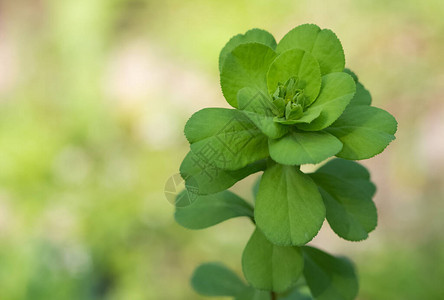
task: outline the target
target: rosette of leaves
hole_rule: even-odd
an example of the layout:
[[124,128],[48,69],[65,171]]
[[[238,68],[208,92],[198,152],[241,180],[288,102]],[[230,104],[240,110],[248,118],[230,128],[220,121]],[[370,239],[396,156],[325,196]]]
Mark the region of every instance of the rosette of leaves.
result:
[[[204,265],[196,270],[192,283],[198,292],[211,296],[232,296],[237,299],[322,299],[337,300],[354,299],[359,289],[353,265],[348,260],[330,255],[320,250],[305,245],[315,237],[326,219],[335,233],[345,240],[358,241],[366,239],[377,223],[376,208],[372,200],[375,188],[365,167],[354,161],[370,158],[382,152],[393,139],[397,128],[396,120],[387,111],[371,106],[371,96],[354,73],[345,68],[345,59],[341,43],[332,31],[308,23],[295,28],[285,35],[278,44],[268,31],[255,29],[233,37],[221,51],[219,61],[221,87],[226,100],[234,108],[205,108],[194,114],[185,125],[185,134],[190,144],[190,151],[179,168],[188,190],[178,196],[175,217],[178,223],[190,229],[203,229],[234,217],[249,217],[256,227],[243,253],[242,268],[248,285],[223,266],[216,264]],[[227,190],[237,182],[256,172],[263,172],[256,185],[254,205]],[[304,164],[317,164],[333,156],[337,156],[309,175],[301,171],[300,166]],[[304,292],[304,287],[308,287],[309,293]]]

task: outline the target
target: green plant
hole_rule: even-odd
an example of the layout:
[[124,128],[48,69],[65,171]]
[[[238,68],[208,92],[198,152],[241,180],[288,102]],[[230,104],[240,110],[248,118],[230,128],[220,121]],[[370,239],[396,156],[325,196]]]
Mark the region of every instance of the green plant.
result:
[[[179,224],[189,229],[202,229],[234,217],[245,216],[251,219],[256,228],[243,252],[242,267],[248,286],[223,265],[212,263],[201,265],[193,275],[192,284],[197,292],[210,296],[231,296],[237,299],[320,299],[332,300],[354,299],[358,292],[358,283],[353,265],[348,259],[332,256],[306,244],[316,236],[326,218],[336,234],[349,241],[363,241],[377,225],[377,211],[372,199],[375,188],[365,167],[353,161],[370,158],[382,152],[393,139],[397,128],[396,120],[384,110],[371,106],[371,96],[351,70],[344,69],[345,60],[341,43],[332,31],[310,24],[295,27],[277,44],[272,35],[264,30],[254,29],[232,38],[221,51],[219,62],[221,87],[226,100],[235,109],[207,108],[196,112],[186,124],[185,131],[191,150],[179,168],[187,189],[177,197],[175,218]],[[244,178],[262,170],[263,174],[254,187],[255,202],[253,206],[227,189]],[[319,163],[336,155],[314,173],[306,174],[300,170],[300,165]]]

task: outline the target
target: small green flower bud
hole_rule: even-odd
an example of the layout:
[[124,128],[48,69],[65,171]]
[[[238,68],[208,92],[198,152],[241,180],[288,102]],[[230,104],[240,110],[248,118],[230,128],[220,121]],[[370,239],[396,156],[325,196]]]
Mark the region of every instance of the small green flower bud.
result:
[[296,120],[300,118],[303,114],[303,109],[301,105],[289,102],[286,107],[285,115],[287,120]]

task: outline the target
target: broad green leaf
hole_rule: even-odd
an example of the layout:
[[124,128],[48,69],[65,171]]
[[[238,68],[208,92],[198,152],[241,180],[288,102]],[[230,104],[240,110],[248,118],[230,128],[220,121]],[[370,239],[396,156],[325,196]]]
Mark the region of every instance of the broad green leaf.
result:
[[[334,232],[344,239],[352,241],[358,241],[366,239],[368,235],[377,225],[377,213],[376,208],[372,200],[372,196],[374,191],[374,186],[369,180],[369,178],[362,178],[366,169],[357,163],[340,159],[335,159],[332,164],[338,172],[332,172],[331,167],[321,168],[314,173],[310,175],[317,185],[324,201],[326,208],[326,216],[329,223]],[[347,174],[347,170],[351,170],[351,174]],[[322,171],[327,170],[327,172]]]
[[292,77],[296,77],[299,79],[298,84],[298,88],[304,89],[304,94],[309,99],[308,104],[313,102],[316,98],[318,96],[321,85],[321,75],[318,62],[316,60],[310,53],[299,49],[292,49],[281,54],[276,58],[270,66],[267,76],[267,81],[268,91],[270,94],[274,93],[279,83],[284,83]]
[[266,291],[258,290],[252,287],[249,287],[235,297],[235,300],[271,300],[271,295],[269,291]]
[[201,159],[221,169],[230,170],[238,170],[258,160],[263,159],[268,157],[267,137],[239,110],[219,108],[206,108],[195,113],[187,122],[185,128],[185,134],[191,145],[191,151]]
[[376,191],[376,187],[370,180],[370,174],[368,170],[362,165],[356,162],[339,158],[336,158],[331,160],[317,170],[316,173],[325,173],[333,175],[342,178],[347,181],[363,190],[364,193],[369,194],[372,198]]
[[294,285],[302,273],[303,267],[303,257],[299,247],[288,247],[275,245],[268,240],[259,229],[256,229],[245,247],[242,257],[242,266],[245,278],[254,287],[258,289],[273,291],[278,292],[282,292]]
[[267,91],[266,75],[271,63],[275,58],[276,54],[273,49],[263,44],[257,43],[246,43],[238,46],[229,53],[227,54],[222,67],[220,78],[221,87],[225,98],[230,105],[236,108],[238,107],[237,98],[237,94],[239,90],[245,87],[251,87],[262,91],[266,93]]
[[365,194],[360,194],[361,190],[355,187],[346,185],[348,182],[340,179],[331,175],[319,173],[321,174],[313,174],[312,179],[317,183],[326,207],[326,216],[329,223],[334,232],[339,236],[350,241],[360,241],[366,239],[369,233],[374,230],[377,224],[377,213],[376,208],[371,198]]
[[331,30],[325,29],[321,30],[317,25],[311,24],[305,24],[297,27],[287,33],[277,45],[276,50],[279,54],[291,49],[301,49],[309,52],[315,57],[319,64],[322,75],[323,75],[333,72],[339,72],[343,71],[345,64],[345,58],[342,46],[338,38]]
[[339,119],[332,124],[326,131],[338,138],[344,145],[342,149],[336,156],[347,159],[354,160],[366,159],[374,156],[382,152],[391,141],[395,139],[394,135],[397,129],[397,123],[394,117],[384,110],[375,107],[360,105],[358,106],[351,106],[346,109]]
[[191,284],[194,290],[200,294],[208,296],[236,296],[247,288],[247,287],[238,276],[225,266],[219,263],[206,263],[199,266],[194,272],[191,279]]
[[271,138],[278,138],[282,136],[288,132],[288,128],[278,123],[274,122],[273,105],[268,95],[266,95],[260,91],[252,88],[244,88],[239,91],[238,96],[238,101],[239,109],[243,111],[246,116],[266,135]]
[[278,139],[269,139],[269,150],[271,158],[275,161],[281,164],[288,165],[315,164],[320,162],[338,153],[342,148],[342,143],[332,135],[323,131],[311,132],[291,131],[290,133]]
[[235,297],[234,300],[271,300],[270,292],[258,290],[250,286],[245,285],[243,281],[232,271],[222,264],[213,262],[211,263],[205,263],[201,265],[195,270],[191,279],[191,284],[194,290],[198,293],[207,296],[228,296]]
[[257,196],[254,214],[256,223],[265,235],[272,243],[285,246],[292,245],[302,245],[310,241],[317,233],[321,227],[325,217],[325,207],[317,187],[310,177],[302,172],[296,167],[277,164],[268,168],[262,176]]
[[297,127],[302,130],[315,131],[321,130],[331,125],[343,112],[355,93],[355,84],[353,78],[348,74],[341,72],[326,74],[322,78],[322,83],[319,95],[313,104],[307,109],[307,113],[320,111],[320,115],[309,124],[298,124]]
[[319,300],[353,300],[357,295],[359,287],[357,277],[353,266],[351,262],[345,258],[336,257],[328,254],[318,249],[311,247],[305,246],[302,248],[304,255],[304,276],[314,299]]
[[355,73],[350,70],[346,68],[345,70],[344,68],[344,72],[352,76],[356,84],[356,92],[354,96],[350,102],[349,106],[356,105],[371,105],[372,99],[370,94],[368,90],[359,82],[358,78]]
[[252,174],[265,169],[266,165],[266,160],[260,160],[250,164],[238,170],[233,171],[220,169],[215,166],[209,161],[204,160],[190,151],[184,159],[180,167],[180,172],[182,177],[185,181],[185,185],[193,188],[193,192],[196,194],[204,195],[216,193],[225,190],[229,188],[239,181]]
[[248,31],[244,34],[239,34],[231,38],[221,51],[219,57],[219,70],[221,71],[226,57],[231,51],[239,45],[242,44],[254,42],[259,43],[266,45],[274,50],[276,47],[276,42],[274,37],[268,32],[261,29],[255,28]]
[[[219,193],[210,195],[195,196],[190,205],[183,207],[176,207],[175,216],[175,220],[182,226],[189,229],[203,229],[215,225],[231,218],[243,216],[253,218],[253,207],[240,197],[229,191],[224,191]],[[188,195],[185,191],[177,196],[182,198],[181,194]]]

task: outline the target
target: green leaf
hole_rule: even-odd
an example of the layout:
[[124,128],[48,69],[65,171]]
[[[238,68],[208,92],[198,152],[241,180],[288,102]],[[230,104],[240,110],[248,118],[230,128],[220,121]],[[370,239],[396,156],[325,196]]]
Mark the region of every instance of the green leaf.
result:
[[239,110],[219,108],[206,108],[195,113],[187,122],[185,128],[185,134],[191,145],[191,151],[201,159],[221,169],[230,170],[238,170],[255,161],[269,157],[268,156],[267,137]]
[[276,42],[274,37],[268,32],[261,29],[255,28],[248,31],[244,34],[240,34],[233,36],[220,52],[219,59],[219,70],[221,71],[225,60],[227,55],[234,49],[239,45],[242,44],[254,42],[263,44],[273,49],[277,48],[276,47]]
[[321,75],[318,62],[316,60],[310,53],[299,49],[293,49],[280,54],[273,62],[268,70],[267,79],[268,93],[273,94],[278,86],[279,83],[284,83],[292,77],[299,78],[297,88],[304,89],[304,94],[309,99],[308,104],[313,102],[319,93],[321,85]]
[[276,58],[276,54],[273,49],[263,44],[255,43],[246,43],[238,46],[229,53],[227,54],[223,64],[220,76],[222,91],[228,103],[232,106],[238,108],[237,97],[239,90],[245,87],[251,87],[262,91],[267,92],[266,74],[272,61]]
[[314,103],[307,109],[307,113],[320,111],[320,115],[309,124],[298,124],[297,127],[302,130],[315,131],[321,130],[331,125],[343,112],[355,93],[355,84],[351,76],[342,72],[337,72],[324,75],[322,78],[322,83],[320,93]]
[[304,24],[295,28],[286,34],[279,43],[276,50],[279,54],[291,49],[301,49],[310,53],[315,57],[319,64],[322,75],[323,75],[333,72],[339,72],[343,71],[345,64],[345,58],[341,43],[335,34],[331,30],[325,29],[321,30],[317,25],[311,24]]
[[249,287],[235,297],[235,300],[271,300],[271,296],[270,292],[258,290],[252,287]]
[[342,178],[347,181],[363,190],[364,193],[369,194],[372,198],[376,191],[376,187],[370,180],[370,174],[368,170],[362,165],[356,162],[339,158],[336,158],[331,160],[317,170],[316,173],[325,173],[333,175]]
[[351,100],[349,106],[358,105],[371,105],[372,99],[369,91],[359,82],[357,82],[356,85],[356,92],[354,96]]
[[243,112],[263,133],[269,137],[274,138],[278,138],[282,136],[288,132],[288,128],[278,123],[274,122],[274,116],[273,112],[274,106],[269,97],[260,91],[252,88],[244,88],[239,91],[238,96],[238,103],[239,107]]
[[272,243],[285,246],[292,245],[302,245],[310,241],[317,233],[321,227],[325,217],[325,207],[317,187],[310,177],[302,172],[296,167],[277,164],[268,168],[263,174],[256,200],[256,206],[254,211],[256,223],[265,235]]
[[342,148],[342,143],[332,135],[324,131],[310,132],[291,131],[290,133],[279,139],[269,139],[269,150],[271,158],[278,163],[288,165],[314,164],[318,163],[338,153]]
[[369,180],[369,175],[364,167],[355,162],[339,159],[335,159],[329,163],[327,167],[322,167],[314,173],[310,175],[317,185],[324,201],[327,219],[334,232],[344,239],[352,241],[358,241],[366,239],[368,235],[377,225],[377,211],[372,199],[374,191],[374,186]]
[[346,259],[332,256],[318,249],[311,247],[305,246],[302,248],[304,255],[304,276],[314,299],[319,300],[354,300],[358,293],[358,280],[352,263]]
[[246,289],[247,287],[239,277],[229,269],[220,263],[206,263],[199,266],[194,272],[191,279],[191,284],[194,290],[200,294],[208,296],[235,296]]
[[349,106],[356,105],[371,105],[372,99],[370,94],[368,90],[359,82],[358,78],[355,73],[350,70],[346,68],[345,70],[344,68],[344,72],[352,76],[356,84],[356,92],[354,96],[350,102]]
[[[253,209],[251,205],[235,194],[229,191],[224,191],[219,193],[205,196],[195,196],[190,205],[183,207],[176,207],[175,216],[175,220],[182,226],[189,229],[203,229],[220,223],[231,218],[243,216],[253,218]],[[177,197],[187,196],[188,195],[185,190]]]
[[394,135],[397,129],[397,123],[394,117],[384,110],[375,107],[361,105],[348,107],[337,121],[325,130],[337,137],[344,145],[342,149],[337,155],[339,157],[352,160],[366,159],[374,156],[382,152],[391,141],[395,139]]
[[299,247],[287,247],[275,245],[268,241],[260,230],[256,229],[245,247],[242,257],[242,266],[245,278],[254,287],[258,289],[273,291],[278,292],[282,292],[294,285],[302,273],[303,265],[303,257]]
[[266,166],[266,160],[260,160],[250,164],[238,170],[231,171],[218,168],[209,161],[204,160],[190,151],[184,159],[180,167],[180,172],[182,177],[185,181],[185,185],[191,187],[195,194],[204,195],[216,193],[225,190],[229,188],[239,181],[254,173],[264,170]]

